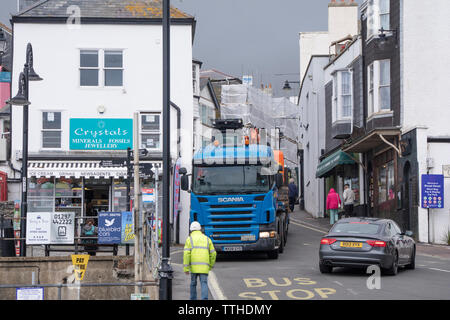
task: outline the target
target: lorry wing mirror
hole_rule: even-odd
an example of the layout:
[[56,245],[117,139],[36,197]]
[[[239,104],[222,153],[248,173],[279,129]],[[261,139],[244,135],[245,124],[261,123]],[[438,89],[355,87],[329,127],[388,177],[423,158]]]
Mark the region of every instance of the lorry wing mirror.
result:
[[278,189],[282,187],[283,183],[283,177],[281,173],[277,173],[276,176],[276,186]]
[[189,179],[187,175],[182,175],[181,178],[181,189],[184,191],[188,191],[189,189]]

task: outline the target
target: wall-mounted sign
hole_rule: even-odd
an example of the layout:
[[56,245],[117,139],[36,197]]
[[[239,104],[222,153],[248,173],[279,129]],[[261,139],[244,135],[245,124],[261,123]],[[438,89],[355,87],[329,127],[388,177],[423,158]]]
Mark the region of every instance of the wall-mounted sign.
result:
[[133,119],[92,119],[74,118],[70,120],[70,150],[125,150],[133,145]]
[[422,175],[422,189],[421,198],[422,208],[431,209],[444,209],[444,175]]

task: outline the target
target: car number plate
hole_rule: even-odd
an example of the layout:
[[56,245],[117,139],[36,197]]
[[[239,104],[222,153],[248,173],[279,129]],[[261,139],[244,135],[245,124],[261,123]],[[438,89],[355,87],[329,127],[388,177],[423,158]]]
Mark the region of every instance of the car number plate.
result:
[[256,236],[252,234],[248,235],[242,235],[241,237],[241,241],[254,241],[256,240]]
[[243,247],[239,246],[235,246],[231,247],[223,247],[223,251],[243,251]]
[[360,242],[341,242],[340,245],[341,247],[352,248],[362,248],[362,243]]

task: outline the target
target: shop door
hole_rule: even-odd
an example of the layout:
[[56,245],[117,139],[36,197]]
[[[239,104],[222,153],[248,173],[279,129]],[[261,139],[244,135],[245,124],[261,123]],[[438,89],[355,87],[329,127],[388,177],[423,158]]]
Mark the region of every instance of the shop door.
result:
[[[110,211],[110,185],[104,185],[86,184],[85,193],[86,212],[86,216],[90,216],[97,217],[99,212],[106,212]],[[97,219],[94,219],[96,223],[97,223]]]

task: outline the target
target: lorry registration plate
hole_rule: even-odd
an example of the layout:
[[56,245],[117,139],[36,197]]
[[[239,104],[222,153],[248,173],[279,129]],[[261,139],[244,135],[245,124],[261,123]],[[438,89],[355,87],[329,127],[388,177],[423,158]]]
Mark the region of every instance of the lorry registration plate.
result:
[[256,240],[256,236],[254,234],[251,234],[247,235],[242,235],[241,237],[241,241],[254,241]]
[[231,247],[223,247],[223,251],[243,251],[243,247],[241,246],[235,246]]

